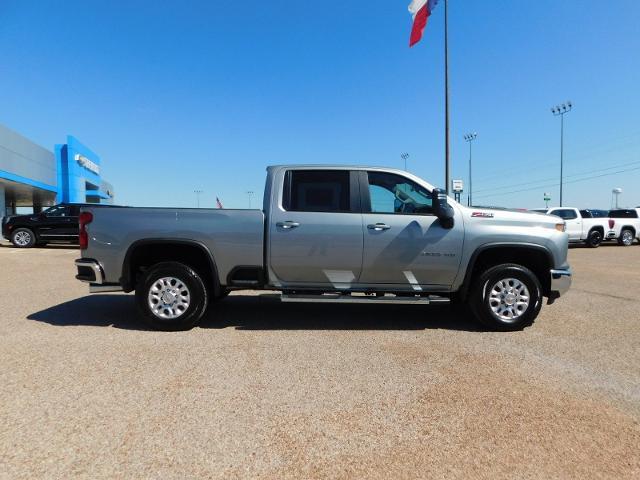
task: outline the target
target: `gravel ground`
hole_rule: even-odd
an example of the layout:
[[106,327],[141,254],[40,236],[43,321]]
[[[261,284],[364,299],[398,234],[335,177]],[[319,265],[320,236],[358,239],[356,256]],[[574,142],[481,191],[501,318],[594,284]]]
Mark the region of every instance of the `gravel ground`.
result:
[[545,307],[533,327],[517,333],[482,332],[468,319],[443,307],[282,305],[273,294],[235,293],[214,308],[200,328],[178,334],[149,331],[135,318],[132,295],[114,294],[87,295],[87,287],[73,279],[76,250],[64,247],[19,250],[0,245],[0,478],[341,478],[640,478],[640,246],[570,250],[570,258],[575,274],[573,290],[553,305]]

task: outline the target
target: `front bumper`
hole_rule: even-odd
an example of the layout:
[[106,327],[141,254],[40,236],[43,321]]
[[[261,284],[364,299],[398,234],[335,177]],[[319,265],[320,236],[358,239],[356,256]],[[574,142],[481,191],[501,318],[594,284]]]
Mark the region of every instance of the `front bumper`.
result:
[[565,269],[554,269],[550,270],[550,274],[551,280],[549,298],[549,303],[552,303],[556,299],[565,294],[570,288],[572,281],[572,271],[570,267]]

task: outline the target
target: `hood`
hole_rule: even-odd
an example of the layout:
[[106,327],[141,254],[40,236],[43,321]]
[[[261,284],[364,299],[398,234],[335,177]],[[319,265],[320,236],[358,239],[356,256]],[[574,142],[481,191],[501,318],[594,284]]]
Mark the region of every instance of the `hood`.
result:
[[556,224],[563,224],[564,222],[561,218],[541,213],[524,210],[500,208],[501,207],[472,207],[460,206],[464,217],[465,222],[487,222],[504,225],[529,225],[532,227],[540,227],[556,229]]

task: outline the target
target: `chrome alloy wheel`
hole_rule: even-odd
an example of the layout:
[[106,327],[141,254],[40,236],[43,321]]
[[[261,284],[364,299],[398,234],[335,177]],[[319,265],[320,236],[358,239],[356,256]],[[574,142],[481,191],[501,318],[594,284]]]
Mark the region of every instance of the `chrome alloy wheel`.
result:
[[14,242],[19,246],[23,247],[28,245],[31,241],[31,234],[28,232],[23,230],[16,233],[14,237]]
[[633,233],[629,230],[625,230],[622,234],[622,243],[626,246],[628,246],[632,244],[634,239]]
[[527,311],[530,301],[530,294],[525,284],[520,280],[513,278],[508,278],[500,280],[494,284],[490,291],[489,305],[495,316],[504,321],[511,322],[517,319]]
[[182,281],[174,277],[164,277],[155,281],[150,288],[148,296],[148,303],[149,307],[155,316],[162,319],[176,319],[185,313],[189,307],[191,300],[189,289]]

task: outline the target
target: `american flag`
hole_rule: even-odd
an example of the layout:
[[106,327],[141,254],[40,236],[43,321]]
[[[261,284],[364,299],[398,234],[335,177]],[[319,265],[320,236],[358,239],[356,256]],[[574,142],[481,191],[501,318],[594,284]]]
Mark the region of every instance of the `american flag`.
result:
[[219,198],[217,196],[216,199],[216,204],[218,209],[222,209],[224,208]]

